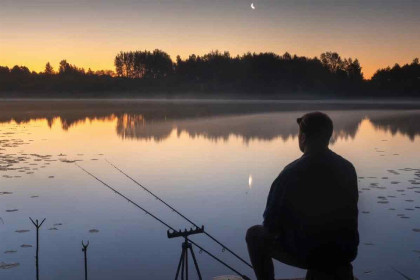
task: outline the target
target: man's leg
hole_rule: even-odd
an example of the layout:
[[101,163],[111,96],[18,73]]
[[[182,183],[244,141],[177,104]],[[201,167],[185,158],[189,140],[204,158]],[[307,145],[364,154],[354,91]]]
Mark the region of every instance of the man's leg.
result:
[[258,280],[274,280],[274,268],[271,253],[274,237],[267,229],[260,225],[256,225],[248,229],[246,236],[246,240],[248,248],[250,259],[254,269],[254,271]]
[[258,280],[274,280],[274,273],[273,258],[285,264],[303,269],[307,269],[308,267],[305,261],[304,261],[299,257],[299,253],[294,246],[294,240],[289,236],[276,236],[268,231],[268,229],[260,225],[256,225],[248,229],[246,239],[251,262]]

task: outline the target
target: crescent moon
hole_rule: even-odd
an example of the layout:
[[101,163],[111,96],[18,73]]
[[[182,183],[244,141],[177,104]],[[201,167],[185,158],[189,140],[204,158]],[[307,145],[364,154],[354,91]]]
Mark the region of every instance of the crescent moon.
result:
[[251,3],[251,7],[254,11],[256,7],[255,7],[254,3]]

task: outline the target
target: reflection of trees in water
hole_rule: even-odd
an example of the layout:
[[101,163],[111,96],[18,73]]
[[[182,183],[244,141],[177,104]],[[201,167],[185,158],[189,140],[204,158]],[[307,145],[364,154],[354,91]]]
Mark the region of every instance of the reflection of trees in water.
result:
[[345,140],[350,139],[354,139],[357,133],[360,124],[364,118],[364,113],[360,112],[335,112],[329,114],[333,120],[334,124],[334,132],[330,142],[334,143],[341,138]]
[[[303,114],[300,112],[282,112],[277,113],[222,117],[218,117],[198,119],[148,123],[145,125],[143,120],[141,124],[136,126],[136,122],[132,122],[135,116],[126,116],[118,119],[117,133],[125,138],[150,139],[161,141],[169,137],[172,131],[176,129],[178,136],[182,133],[186,133],[191,137],[204,137],[213,141],[222,140],[226,140],[231,136],[241,137],[245,142],[252,140],[271,140],[279,137],[285,141],[289,139],[297,136],[298,128],[295,119]],[[385,130],[397,131],[413,140],[415,136],[420,134],[420,126],[415,123],[415,119],[420,120],[420,111],[403,112],[375,111],[333,111],[328,113],[334,121],[334,134],[331,140],[333,143],[339,139],[352,139],[356,136],[360,123],[365,119],[371,119],[375,128]],[[124,120],[130,121],[130,124],[120,124]],[[384,122],[388,126],[378,125],[380,121]]]
[[129,138],[144,139],[148,140],[152,139],[158,141],[168,138],[172,130],[171,124],[161,121],[156,123],[152,122],[146,124],[146,121],[142,115],[134,115],[124,114],[124,115],[117,117],[117,121],[116,130],[117,134],[124,138]]
[[0,122],[9,122],[13,120],[19,123],[24,123],[34,120],[45,119],[50,128],[58,118],[64,131],[88,121],[116,121],[116,133],[123,138],[144,139],[159,141],[167,139],[174,130],[179,134],[186,133],[191,137],[204,137],[215,141],[220,140],[226,140],[231,136],[241,137],[245,142],[252,140],[271,140],[278,137],[284,140],[296,137],[297,133],[296,118],[309,111],[320,110],[326,111],[333,118],[335,129],[332,142],[342,139],[354,138],[363,119],[367,118],[371,120],[375,128],[382,130],[389,131],[393,134],[399,132],[413,140],[415,136],[420,134],[420,111],[416,110],[409,111],[399,110],[366,110],[366,108],[372,109],[386,109],[385,104],[364,104],[358,105],[345,103],[295,102],[198,102],[194,101],[186,102],[116,101],[77,101],[55,102],[51,101],[35,102],[0,102]]
[[[201,120],[194,120],[178,122],[175,124],[179,134],[180,133],[184,132],[193,137],[203,136],[204,137],[215,141],[220,140],[226,140],[231,136],[240,137],[246,142],[253,140],[270,140],[279,137],[285,140],[296,135],[296,121],[292,114],[287,114],[283,113],[279,119],[270,114],[240,116],[224,117],[217,117]],[[278,119],[277,126],[272,124]],[[273,113],[276,117],[279,114]]]
[[415,137],[420,134],[420,112],[415,112],[415,113],[408,115],[391,114],[387,116],[379,117],[374,116],[370,119],[373,124],[375,128],[389,132],[393,135],[399,133],[403,135],[408,136],[411,141],[413,141]]
[[0,123],[16,122],[18,124],[26,124],[30,122],[37,121],[46,121],[49,128],[51,128],[56,122],[60,122],[61,128],[65,131],[69,130],[72,127],[86,123],[88,120],[89,122],[96,121],[111,121],[117,117],[113,114],[109,114],[104,116],[97,116],[93,117],[87,116],[68,116],[64,115],[56,114],[46,117],[42,114],[38,114],[34,115],[31,114],[31,116],[25,115],[27,116],[12,116],[5,118],[4,117],[0,118]]

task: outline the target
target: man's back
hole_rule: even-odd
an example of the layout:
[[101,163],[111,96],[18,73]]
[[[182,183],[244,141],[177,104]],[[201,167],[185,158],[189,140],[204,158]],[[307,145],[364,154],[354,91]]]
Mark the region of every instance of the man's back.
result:
[[288,165],[273,183],[267,202],[267,206],[264,215],[264,226],[277,233],[287,236],[286,240],[293,244],[290,250],[297,252],[306,261],[312,265],[329,265],[333,262],[341,263],[350,262],[356,257],[359,240],[357,228],[357,219],[358,213],[357,206],[358,194],[356,173],[352,164],[328,149],[311,153],[305,153],[302,157]]

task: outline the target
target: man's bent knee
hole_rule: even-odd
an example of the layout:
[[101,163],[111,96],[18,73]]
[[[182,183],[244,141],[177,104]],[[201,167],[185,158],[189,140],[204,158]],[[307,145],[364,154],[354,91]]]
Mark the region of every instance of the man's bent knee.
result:
[[255,242],[256,239],[260,239],[264,233],[265,230],[263,226],[261,225],[254,225],[247,230],[246,237],[246,241],[248,244],[251,243]]

